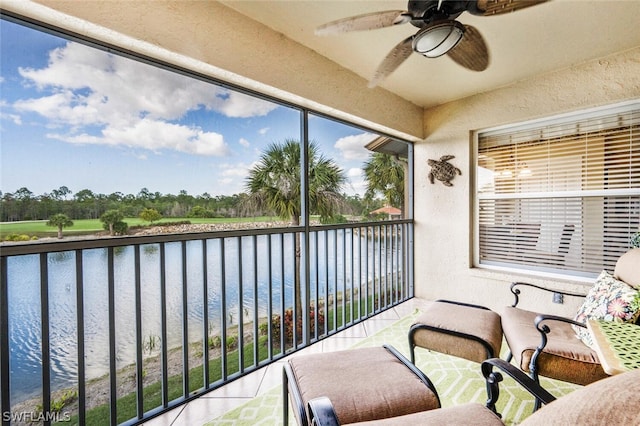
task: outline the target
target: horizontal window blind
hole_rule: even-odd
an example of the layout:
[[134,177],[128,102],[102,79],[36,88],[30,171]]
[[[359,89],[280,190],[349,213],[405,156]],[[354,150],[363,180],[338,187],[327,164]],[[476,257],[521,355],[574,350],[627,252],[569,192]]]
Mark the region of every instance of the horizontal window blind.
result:
[[635,104],[623,111],[607,112],[557,120],[478,134],[477,166],[476,171],[477,263],[582,275],[595,275],[603,269],[612,270],[618,257],[630,248],[630,236],[640,229],[640,104]]

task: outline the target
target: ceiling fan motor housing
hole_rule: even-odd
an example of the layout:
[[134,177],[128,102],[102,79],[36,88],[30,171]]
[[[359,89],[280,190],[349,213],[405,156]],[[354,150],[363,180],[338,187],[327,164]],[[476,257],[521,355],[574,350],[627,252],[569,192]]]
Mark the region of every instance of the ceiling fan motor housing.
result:
[[421,28],[438,21],[457,18],[460,14],[468,10],[473,12],[477,9],[475,1],[449,1],[427,0],[421,1],[408,1],[407,10],[412,17],[411,24],[419,28]]

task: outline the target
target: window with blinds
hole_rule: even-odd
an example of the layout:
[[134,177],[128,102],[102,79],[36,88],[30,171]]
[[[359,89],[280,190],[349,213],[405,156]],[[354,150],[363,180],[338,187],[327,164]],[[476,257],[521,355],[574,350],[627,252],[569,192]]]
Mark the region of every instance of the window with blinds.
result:
[[640,101],[605,109],[477,133],[476,201],[476,264],[587,276],[592,276],[604,269],[612,271],[618,257],[630,248],[630,237],[640,230]]

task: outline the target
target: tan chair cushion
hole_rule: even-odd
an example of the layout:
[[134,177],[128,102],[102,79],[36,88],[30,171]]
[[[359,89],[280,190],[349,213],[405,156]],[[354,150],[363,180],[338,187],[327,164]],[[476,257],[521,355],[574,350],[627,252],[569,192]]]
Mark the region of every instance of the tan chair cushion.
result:
[[359,426],[398,426],[421,425],[456,426],[462,425],[485,426],[503,425],[503,422],[492,412],[482,405],[474,403],[447,408],[416,413],[377,421],[356,423]]
[[[544,376],[582,385],[588,384],[606,377],[607,375],[600,364],[597,354],[577,338],[571,326],[567,323],[554,321],[548,323],[551,332],[548,336],[548,342],[543,353],[538,357],[538,374]],[[532,356],[541,341],[541,336],[533,324],[537,313],[513,307],[506,307],[502,314],[502,328],[507,342],[517,364],[524,371],[529,371],[529,364]]]
[[379,419],[439,408],[439,404],[437,398],[422,381],[392,354],[382,347],[373,347],[292,357],[289,361],[306,409],[309,400],[325,395],[331,400],[340,423],[344,424]]
[[[448,303],[442,302],[433,302],[417,319],[414,324],[424,324],[438,329],[454,331],[478,337],[488,343],[493,350],[493,356],[499,357],[502,341],[502,332],[500,316],[493,311]],[[428,329],[419,329],[414,334],[414,341],[416,346],[463,358],[480,363],[487,358],[487,351],[481,343],[467,338],[455,336]]]
[[614,277],[619,280],[623,281],[628,284],[637,289],[640,289],[640,248],[635,248],[630,250],[618,259],[614,272]]
[[633,371],[607,378],[572,392],[543,407],[535,413],[530,416],[521,424],[525,426],[582,425],[640,425],[640,370]]

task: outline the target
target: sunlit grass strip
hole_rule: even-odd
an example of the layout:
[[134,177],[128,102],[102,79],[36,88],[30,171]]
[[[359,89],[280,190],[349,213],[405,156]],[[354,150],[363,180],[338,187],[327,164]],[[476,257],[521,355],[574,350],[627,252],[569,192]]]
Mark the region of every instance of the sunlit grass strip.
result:
[[[7,235],[14,234],[23,234],[31,236],[46,237],[57,237],[57,227],[46,226],[47,220],[41,221],[4,222],[0,224],[0,239],[3,240]],[[257,217],[225,218],[166,218],[152,224],[155,226],[170,223],[188,221],[192,224],[216,224],[275,221],[280,219],[269,216],[261,216]],[[83,219],[81,220],[73,220],[73,226],[64,228],[63,233],[65,235],[82,234],[100,232],[104,231],[103,224],[99,219]],[[136,226],[145,226],[150,224],[139,218],[124,218],[129,227]]]
[[[243,352],[243,362],[245,366],[257,365],[268,358],[268,336],[259,336],[257,342],[259,346],[258,352],[259,360],[254,360],[254,347],[255,341],[245,344]],[[117,399],[117,423],[123,423],[136,417],[137,401],[135,392],[133,392]],[[162,406],[162,397],[161,380],[143,388],[144,412]],[[86,424],[97,425],[110,425],[109,404],[104,404],[86,411]],[[168,388],[169,400],[172,401],[182,397],[183,374],[177,374],[168,378]],[[203,364],[189,370],[189,378],[190,388],[192,393],[204,388],[204,381]],[[217,357],[209,361],[209,382],[214,383],[222,379],[221,358]],[[238,350],[227,351],[227,375],[233,375],[240,371]],[[340,309],[336,318],[336,330],[340,328],[346,323],[351,323],[351,319],[349,306],[351,302],[347,302],[346,314],[344,318]],[[334,310],[329,308],[326,323],[329,328],[333,324]],[[78,416],[74,415],[65,425],[78,425]],[[280,347],[274,347],[273,356],[279,356],[282,352]],[[370,295],[367,305],[373,314],[373,301]],[[364,306],[361,300],[360,306]],[[273,342],[274,346],[279,342]],[[288,346],[285,350],[291,349]]]

